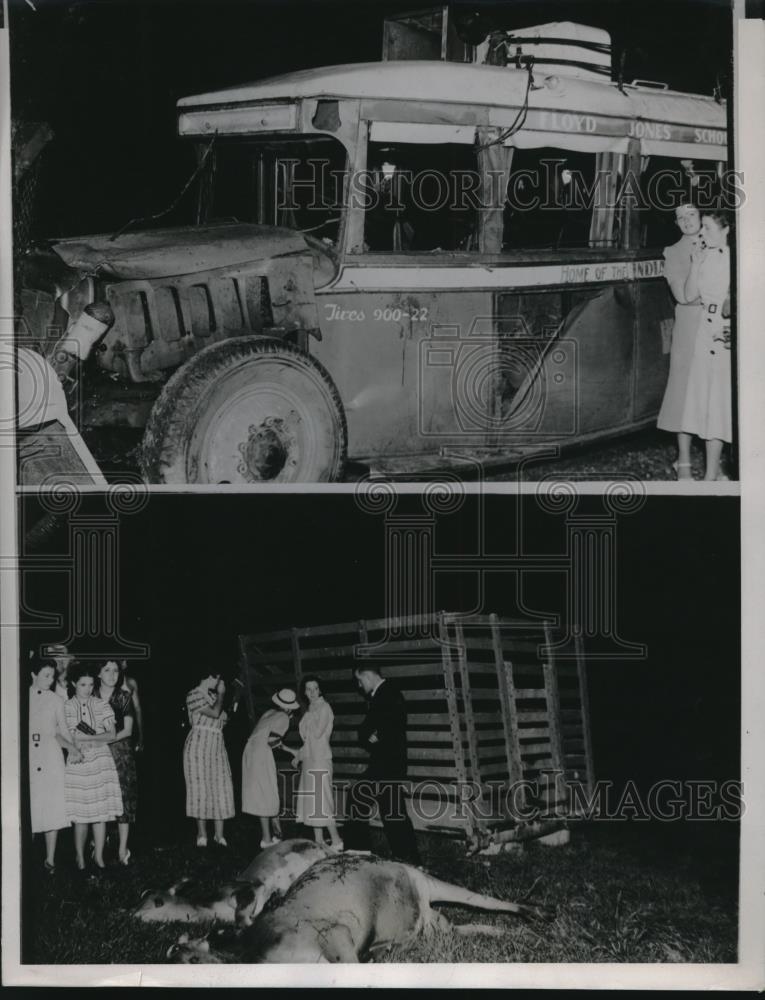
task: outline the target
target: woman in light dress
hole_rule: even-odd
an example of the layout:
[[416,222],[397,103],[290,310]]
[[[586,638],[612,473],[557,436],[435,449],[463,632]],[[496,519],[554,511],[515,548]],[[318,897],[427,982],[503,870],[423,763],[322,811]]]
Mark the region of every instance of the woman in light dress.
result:
[[280,804],[276,765],[273,753],[274,749],[282,746],[282,738],[288,730],[292,714],[298,709],[299,705],[295,691],[285,687],[271,698],[274,708],[267,709],[258,720],[244,749],[242,761],[242,811],[259,817],[261,828],[261,849],[279,842],[281,831],[279,820]]
[[29,775],[31,826],[33,834],[44,833],[46,855],[44,866],[46,872],[52,875],[55,869],[55,854],[58,831],[69,826],[65,795],[65,763],[62,748],[66,749],[73,764],[82,762],[82,754],[71,740],[67,727],[63,700],[51,689],[56,675],[53,663],[42,661],[32,671],[29,695]]
[[301,693],[308,706],[300,720],[299,729],[303,744],[300,750],[294,753],[295,760],[300,762],[300,776],[297,794],[296,811],[297,821],[312,828],[317,843],[324,843],[324,830],[328,829],[331,839],[331,847],[342,852],[344,845],[339,836],[336,824],[333,785],[333,766],[330,739],[332,734],[334,718],[332,709],[322,694],[319,679],[315,676],[306,676],[301,683]]
[[212,819],[214,826],[214,842],[220,847],[228,847],[224,834],[224,821],[235,816],[233,788],[230,766],[223,735],[223,728],[229,718],[223,707],[225,684],[219,674],[205,674],[198,685],[189,692],[186,699],[186,705],[190,727],[184,746],[183,755],[184,776],[186,783],[186,815],[197,820],[197,847],[208,847],[207,822]]
[[728,213],[714,210],[702,213],[702,235],[705,246],[694,251],[691,258],[691,268],[685,286],[685,300],[701,299],[701,316],[697,329],[682,418],[683,433],[697,435],[706,442],[706,467],[704,479],[709,482],[726,477],[721,474],[721,460],[723,445],[732,441],[732,402],[729,304],[730,282],[730,260],[728,239],[732,224]]
[[691,255],[701,244],[701,220],[699,211],[693,204],[687,203],[677,207],[675,214],[676,223],[682,235],[676,243],[664,249],[665,275],[676,303],[672,333],[669,375],[661,408],[657,420],[657,428],[677,434],[678,458],[674,466],[678,480],[691,479],[691,434],[683,431],[683,418],[686,395],[698,328],[702,314],[701,301],[698,295],[689,300],[686,296],[686,282],[691,270]]
[[92,668],[82,665],[71,671],[69,678],[74,687],[74,695],[64,705],[67,728],[73,741],[82,754],[81,760],[70,754],[66,763],[64,785],[68,820],[74,824],[74,841],[77,867],[83,872],[86,868],[84,851],[89,825],[93,828],[94,861],[97,868],[104,869],[103,849],[105,841],[106,823],[114,820],[124,812],[118,776],[111,751],[98,737],[115,732],[115,718],[111,707],[101,699],[93,696],[95,676]]

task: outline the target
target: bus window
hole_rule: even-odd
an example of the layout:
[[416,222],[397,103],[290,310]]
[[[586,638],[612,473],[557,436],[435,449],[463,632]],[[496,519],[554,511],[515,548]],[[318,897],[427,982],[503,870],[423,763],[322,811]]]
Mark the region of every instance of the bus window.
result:
[[364,248],[372,252],[476,251],[477,245],[478,176],[473,145],[450,143],[417,144],[403,143],[389,144],[370,142],[368,150],[368,172],[365,189]]
[[283,226],[311,233],[320,238],[336,241],[342,212],[343,179],[346,163],[345,149],[336,139],[312,138],[297,140],[248,142],[239,140],[219,141],[214,149],[204,186],[205,209],[199,215],[207,222],[229,220]]
[[596,191],[595,155],[548,147],[539,149],[516,149],[513,158],[505,210],[503,249],[570,248],[590,246],[590,234]]
[[716,206],[720,195],[720,187],[717,164],[712,161],[707,161],[651,156],[643,158],[640,182],[640,203],[637,209],[640,221],[640,246],[645,247],[663,247],[677,241],[678,235],[674,219],[675,208],[681,203],[692,202],[702,211]]

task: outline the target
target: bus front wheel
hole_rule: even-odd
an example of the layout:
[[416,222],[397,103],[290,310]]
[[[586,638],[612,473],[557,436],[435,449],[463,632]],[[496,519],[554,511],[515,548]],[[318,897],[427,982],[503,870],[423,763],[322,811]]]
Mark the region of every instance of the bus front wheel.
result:
[[243,336],[212,344],[193,357],[171,377],[154,406],[145,431],[141,467],[148,483],[251,484],[293,482],[329,482],[341,479],[347,452],[347,429],[343,406],[336,388],[326,370],[309,354],[281,340],[259,336]]

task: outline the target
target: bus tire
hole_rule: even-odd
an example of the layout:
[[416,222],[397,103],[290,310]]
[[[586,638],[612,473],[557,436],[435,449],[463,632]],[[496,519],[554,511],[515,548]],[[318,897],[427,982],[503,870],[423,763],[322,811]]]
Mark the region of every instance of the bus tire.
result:
[[304,351],[276,338],[248,335],[213,344],[196,354],[170,378],[152,409],[143,439],[141,465],[147,483],[190,484],[250,484],[278,482],[333,482],[342,478],[347,452],[347,425],[340,395],[324,367]]

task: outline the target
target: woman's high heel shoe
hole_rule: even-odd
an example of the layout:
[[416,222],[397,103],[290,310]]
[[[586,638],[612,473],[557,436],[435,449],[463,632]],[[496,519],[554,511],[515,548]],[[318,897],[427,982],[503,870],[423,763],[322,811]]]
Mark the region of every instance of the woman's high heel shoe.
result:
[[128,866],[130,861],[131,856],[131,852],[128,848],[123,856],[119,856],[119,863],[124,866]]
[[692,463],[683,463],[676,461],[672,463],[672,468],[675,473],[677,480],[693,480],[692,469]]

